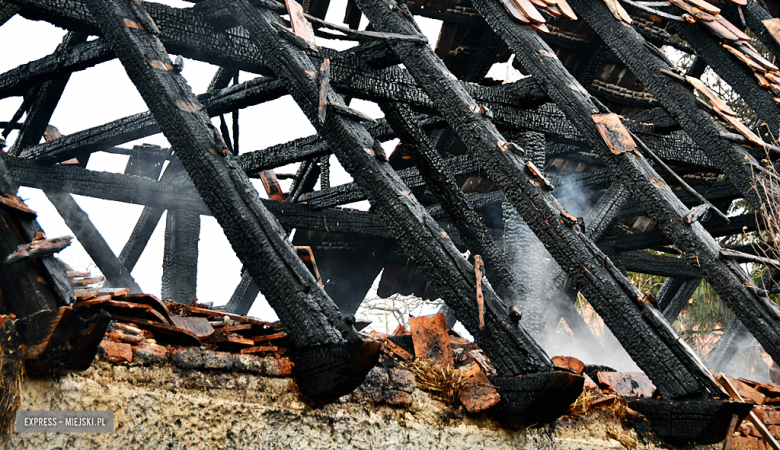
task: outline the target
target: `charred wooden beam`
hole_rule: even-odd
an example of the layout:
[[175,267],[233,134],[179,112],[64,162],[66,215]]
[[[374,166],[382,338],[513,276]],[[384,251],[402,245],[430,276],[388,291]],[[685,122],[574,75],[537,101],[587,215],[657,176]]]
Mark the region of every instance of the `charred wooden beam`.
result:
[[656,298],[656,302],[669,323],[673,323],[682,310],[688,303],[689,300],[701,283],[702,279],[698,277],[686,278],[670,277],[665,280]]
[[[233,0],[228,4],[235,18],[239,18],[278,77],[285,82],[288,90],[312,123],[331,145],[340,162],[365,191],[379,214],[397,235],[402,247],[428,275],[429,279],[448,304],[456,311],[459,318],[483,349],[500,372],[509,375],[552,370],[551,360],[525,332],[510,321],[506,308],[490,287],[485,290],[485,329],[479,329],[474,288],[476,282],[473,269],[461,255],[443,231],[414,198],[386,161],[382,148],[359,123],[330,108],[323,124],[318,117],[320,85],[313,76],[318,70],[301,50],[280,39],[274,24],[282,21],[277,14],[266,9],[256,9],[244,0]],[[326,85],[326,100],[343,104],[342,98]]]
[[4,24],[14,16],[17,14],[20,8],[17,6],[9,3],[5,3],[0,6],[0,26]]
[[[674,244],[674,240],[665,235],[660,229],[644,232],[645,233],[632,234],[616,233],[612,235],[607,235],[598,242],[599,246],[610,252],[621,252],[666,246]],[[713,237],[729,236],[757,230],[756,216],[752,214],[746,214],[730,218],[730,223],[725,223],[718,218],[706,220],[702,223],[705,230]],[[697,258],[695,253],[685,256],[692,259],[695,267]]]
[[94,262],[106,278],[108,284],[113,287],[130,289],[131,293],[141,293],[142,291],[129,272],[117,258],[100,233],[89,218],[88,214],[80,207],[69,193],[46,189],[44,192],[55,208]]
[[[36,144],[41,140],[69,79],[69,74],[49,80],[34,88],[31,95],[35,97],[14,145],[8,152],[14,155],[19,155],[23,149]],[[69,32],[63,39],[62,43],[58,46],[57,51],[64,51],[86,41],[87,36],[79,33]]]
[[690,265],[687,261],[677,258],[655,255],[641,251],[634,251],[615,254],[613,258],[617,265],[623,267],[628,271],[667,277],[684,278],[682,279],[700,277],[700,272]]
[[235,314],[247,315],[258,295],[260,290],[247,271],[242,270],[242,275],[239,284],[236,288],[229,301],[224,308],[227,312]]
[[[316,209],[337,206],[367,199],[365,191],[356,183],[348,183],[331,188],[317,191],[301,196],[300,200],[308,203],[311,207]],[[445,169],[455,177],[458,177],[477,172],[481,169],[473,156],[465,155],[449,159],[443,162]],[[413,189],[425,186],[426,182],[416,167],[400,170],[397,174],[408,188]]]
[[[526,172],[525,163],[519,156],[506,149],[507,141],[481,112],[480,105],[470,98],[429,47],[391,44],[392,48],[399,56],[408,70],[433,101],[464,143],[480,160],[483,167],[557,261],[571,276],[616,335],[620,334],[621,342],[635,361],[653,380],[667,398],[676,398],[721,392],[709,374],[688,351],[681,346],[675,333],[652,307],[638,300],[642,295],[578,229],[577,225],[571,223],[549,192],[537,186],[538,181]],[[407,34],[416,33],[417,29],[405,5],[367,0],[357,0],[358,5],[377,30]],[[504,39],[509,31],[491,26]],[[644,351],[649,346],[655,350],[652,355]],[[504,9],[498,3],[495,8]]]
[[[361,344],[362,340],[352,326],[343,321],[337,309],[287,242],[280,225],[263,205],[251,184],[232,156],[226,153],[224,143],[200,104],[178,72],[171,70],[172,64],[162,44],[151,30],[140,27],[128,27],[126,21],[134,22],[147,13],[139,3],[135,8],[115,0],[88,0],[90,12],[147,104],[202,197],[221,225],[236,254],[261,288],[283,323],[292,342],[301,350],[294,356],[299,377],[312,376],[307,372],[328,363],[319,373],[323,378],[320,384],[299,384],[310,396],[329,398],[349,392],[361,382],[369,367],[373,365],[372,351]],[[367,351],[365,360],[355,361],[355,355]]]
[[198,244],[200,229],[200,215],[191,212],[178,210],[169,210],[166,219],[165,240],[163,261],[162,289],[161,294],[163,299],[171,299],[177,303],[188,304],[194,303],[197,298],[197,278]]
[[[144,112],[63,137],[59,139],[25,149],[20,156],[29,159],[35,159],[47,164],[51,164],[87,154],[109,147],[145,137],[161,131],[151,112]],[[209,94],[201,96],[207,109],[213,117],[233,108],[240,108],[280,97],[286,93],[276,80],[261,77],[245,84],[224,89],[217,95],[213,96]]]

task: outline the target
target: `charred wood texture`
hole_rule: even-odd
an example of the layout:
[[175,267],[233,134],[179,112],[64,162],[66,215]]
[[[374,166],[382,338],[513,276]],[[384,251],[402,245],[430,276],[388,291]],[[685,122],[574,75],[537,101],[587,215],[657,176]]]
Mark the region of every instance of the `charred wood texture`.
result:
[[196,298],[198,251],[198,244],[200,228],[200,218],[198,214],[190,212],[177,210],[169,210],[166,219],[165,241],[163,261],[162,294],[163,299],[171,299],[178,303],[191,304],[195,302]]
[[722,15],[733,24],[739,27],[742,22],[742,17],[744,17],[744,21],[747,26],[758,38],[776,58],[780,58],[780,44],[772,36],[764,22],[773,19],[771,15],[762,5],[757,2],[747,2],[747,5],[741,7],[731,2],[723,4]]
[[[429,279],[448,304],[455,310],[459,318],[502,374],[510,375],[553,370],[550,359],[525,331],[509,320],[507,308],[490,288],[485,289],[485,327],[481,330],[478,325],[477,302],[474,290],[476,283],[473,268],[461,255],[444,232],[415,199],[386,161],[383,150],[361,124],[330,107],[323,124],[317,116],[321,85],[313,75],[319,72],[303,51],[280,39],[275,23],[281,23],[280,15],[265,9],[256,9],[244,0],[233,0],[228,4],[233,16],[238,18],[254,40],[269,66],[279,78],[315,127],[331,145],[340,162],[361,187],[386,223],[397,236],[402,247],[428,275]],[[328,101],[343,104],[343,99],[326,85],[325,95]]]
[[125,267],[117,258],[89,218],[88,214],[80,207],[69,193],[49,190],[43,190],[47,197],[55,207],[60,215],[97,266],[106,278],[108,284],[113,287],[120,288],[129,288],[132,293],[142,293],[141,289]]
[[[61,265],[51,256],[45,256],[34,260],[29,259],[8,265],[4,264],[0,274],[0,309],[6,312],[15,314],[19,317],[24,317],[43,310],[52,310],[71,303],[74,299],[73,294]],[[12,212],[6,209],[0,209],[0,261],[4,261],[7,256],[15,252],[20,245],[28,244],[42,232],[36,221],[18,217]],[[3,161],[0,159],[0,193],[3,197],[16,196],[17,186]]]
[[[570,275],[616,335],[620,333],[621,342],[635,361],[653,380],[667,398],[676,398],[721,392],[706,370],[680,343],[676,335],[656,310],[638,299],[643,296],[578,229],[576,225],[567,224],[560,207],[548,192],[534,184],[525,169],[525,162],[510,151],[504,151],[506,141],[487,118],[480,114],[480,106],[469,96],[428,46],[402,45],[391,43],[391,47],[399,56],[408,70],[433,101],[464,143],[479,159],[486,171],[557,261]],[[359,0],[357,4],[378,31],[412,34],[418,31],[405,5]],[[486,17],[493,30],[506,39],[509,29],[499,29]],[[504,19],[503,7],[496,3],[491,6],[500,10]],[[655,350],[651,356],[643,350],[649,347]]]
[[229,301],[224,308],[229,313],[245,315],[249,312],[260,291],[247,271],[242,270],[242,276],[238,286],[236,288]]
[[[138,14],[147,15],[142,6],[134,8],[115,1],[88,1],[89,13],[97,22],[104,38],[109,42],[150,109],[160,128],[170,142],[201,196],[220,224],[237,255],[263,291],[280,318],[295,345],[303,348],[327,344],[341,344],[348,340],[357,341],[359,337],[352,327],[343,322],[336,307],[319,286],[285,239],[283,230],[259,200],[257,193],[231,155],[226,155],[224,145],[217,131],[210,123],[208,116],[181,76],[175,71],[166,51],[151,30],[127,27],[126,21],[138,23]],[[170,33],[190,34],[199,29],[212,29],[208,24],[191,17],[195,23],[200,22],[202,27],[190,25],[189,30],[178,30],[163,20],[158,22],[161,28]]]
[[[24,125],[21,129],[13,148],[8,152],[15,155],[19,155],[23,149],[38,143],[43,136],[50,119],[57,105],[69,79],[69,74],[64,76],[48,80],[38,87],[34,88],[31,94],[35,97],[25,120]],[[79,33],[69,32],[56,51],[65,51],[86,40],[87,36]]]
[[657,295],[656,302],[666,318],[670,323],[674,322],[702,281],[700,277],[687,278],[669,277],[664,282]]

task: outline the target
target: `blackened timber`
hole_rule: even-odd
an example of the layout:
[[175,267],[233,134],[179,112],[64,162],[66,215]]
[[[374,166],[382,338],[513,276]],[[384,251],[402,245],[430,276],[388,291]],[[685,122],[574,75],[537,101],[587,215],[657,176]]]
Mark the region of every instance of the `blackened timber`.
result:
[[[49,285],[44,278],[39,276],[38,270],[41,266],[32,260],[27,260],[4,266],[0,273],[0,284],[2,292],[2,307],[9,312],[13,313],[20,317],[28,316],[42,310],[54,310],[59,306],[70,303],[73,299],[72,291],[66,303],[64,299],[58,300],[57,294]],[[18,226],[23,222],[33,222],[28,220],[20,220],[5,209],[0,209],[0,259],[4,260],[9,255],[16,251],[19,246],[32,242],[34,235],[26,235],[30,227],[22,228]],[[16,195],[17,186],[3,161],[0,159],[0,196]],[[51,259],[56,264],[51,255],[40,259]],[[66,279],[65,284],[69,286]]]
[[[621,252],[651,248],[655,248],[675,244],[674,240],[665,235],[661,230],[657,229],[636,234],[619,234],[607,235],[598,242],[599,246],[610,251]],[[757,230],[756,216],[752,214],[744,214],[739,216],[730,217],[730,223],[726,223],[718,218],[708,219],[702,223],[705,230],[713,237],[729,236]],[[696,253],[687,256],[692,259],[693,263],[697,263]]]
[[387,119],[393,127],[426,184],[460,232],[461,238],[473,254],[479,255],[484,259],[488,272],[499,295],[512,304],[511,298],[520,294],[521,288],[504,262],[504,255],[498,248],[488,233],[486,226],[468,202],[466,196],[457,184],[454,175],[448,171],[443,158],[436,150],[421,126],[415,122],[413,113],[407,105],[396,103],[385,103],[380,105]]
[[[21,154],[22,158],[35,159],[50,164],[81,156],[112,146],[149,136],[158,133],[160,129],[152,114],[147,111],[86,130],[46,143],[34,146],[24,150]],[[229,105],[229,108],[240,108],[280,97],[286,94],[275,79],[259,77],[251,82],[224,89],[214,96],[208,95],[204,96],[204,103],[212,117],[225,112],[224,108]]]
[[164,299],[171,299],[176,302],[189,305],[196,301],[198,250],[198,244],[200,229],[200,216],[196,213],[178,210],[169,210],[166,217],[165,242],[164,246],[162,283],[161,294]]
[[[632,151],[624,151],[606,143],[594,121],[598,117],[605,117],[604,105],[595,105],[591,98],[563,66],[561,62],[532,29],[515,24],[502,7],[486,0],[475,0],[473,4],[495,31],[505,38],[521,63],[536,79],[540,86],[563,110],[571,122],[578,126],[585,139],[609,164],[610,168],[622,177],[626,184],[641,200],[664,234],[682,250],[684,259],[693,266],[701,269],[702,274],[737,315],[744,318],[748,326],[765,349],[775,360],[780,361],[780,308],[764,296],[758,296],[753,282],[736,262],[721,260],[719,245],[699,222],[688,223],[685,219],[689,212],[635,147]],[[633,33],[634,43],[641,43],[643,39],[630,27],[619,24],[602,1],[574,0],[572,6],[582,18],[590,23],[589,18],[613,19],[611,29],[618,29]],[[613,115],[617,124],[628,139],[633,140],[618,118]],[[607,44],[611,45],[608,37],[592,23],[591,25]],[[652,57],[656,61],[664,61],[641,45],[648,58]],[[702,368],[695,357],[686,350],[697,367]],[[706,377],[705,383],[713,381],[708,371]],[[665,321],[662,327],[672,329]],[[643,142],[632,143],[642,148]],[[590,7],[582,8],[583,3],[588,3]]]
[[[155,68],[152,62],[172,64],[161,42],[149,31],[127,27],[123,19],[135,17],[129,5],[114,1],[88,0],[89,13],[99,25],[105,39],[109,42],[156,119],[201,196],[220,224],[237,255],[262,290],[284,325],[293,343],[301,348],[357,342],[361,339],[352,326],[344,323],[337,309],[290,246],[280,225],[262,204],[257,193],[231,155],[225,153],[220,137],[203,108],[178,72]],[[168,24],[159,22],[160,29],[166,29]]]
[[[324,124],[318,120],[319,85],[310,74],[317,74],[317,69],[303,52],[280,39],[273,25],[281,20],[278,15],[268,10],[254,8],[244,0],[232,0],[229,5],[234,17],[239,18],[278,77],[286,82],[287,89],[315,127],[331,145],[339,161],[366,193],[373,206],[398,238],[403,249],[427,275],[437,291],[456,312],[460,320],[474,337],[499,372],[508,376],[532,372],[550,372],[553,368],[550,359],[525,331],[510,320],[506,308],[490,287],[482,288],[485,295],[485,328],[480,330],[478,323],[477,302],[474,290],[476,283],[473,269],[443,231],[416,200],[387,162],[378,159],[382,148],[359,123],[338,114],[327,114]],[[344,103],[339,95],[328,88],[326,95],[330,102]]]
[[88,215],[75,201],[69,193],[50,190],[43,190],[46,195],[87,253],[103,274],[111,287],[122,288],[129,288],[131,293],[142,293],[141,289],[123,264],[121,264],[100,233],[91,221]]
[[[573,280],[615,333],[636,363],[648,374],[666,398],[677,398],[722,392],[711,376],[690,351],[681,345],[676,334],[653,308],[638,299],[643,296],[614,266],[576,226],[567,225],[561,217],[563,212],[550,193],[534,185],[524,167],[526,163],[509,151],[504,151],[507,142],[486,117],[478,113],[480,105],[470,98],[429,46],[404,46],[390,43],[391,47],[399,56],[408,70],[433,101],[466,146],[477,156],[491,180],[495,182],[562,268],[568,272]],[[377,30],[407,33],[417,32],[405,5],[367,0],[357,0],[357,4]],[[647,347],[655,349],[652,355],[645,351]],[[506,29],[496,33],[505,38]],[[503,9],[497,2],[494,7]]]
[[752,69],[722,46],[719,38],[712,33],[701,23],[690,24],[685,21],[674,25],[681,38],[685,39],[718,75],[726,81],[772,130],[780,130],[780,105],[774,101],[772,93],[760,85]]
[[721,128],[709,114],[702,109],[693,93],[677,80],[662,73],[660,69],[671,70],[667,62],[648,50],[642,37],[632,28],[623,26],[606,8],[601,1],[593,0],[573,0],[569,3],[575,10],[580,18],[586,21],[630,71],[637,76],[653,95],[686,132],[705,152],[714,165],[720,169],[739,190],[751,204],[758,208],[765,202],[768,194],[754,189],[754,166],[759,164],[748,150],[720,136]]
[[[24,125],[21,129],[13,147],[9,152],[14,155],[19,155],[23,149],[38,143],[43,136],[53,113],[64,91],[70,76],[67,74],[56,78],[48,80],[38,87],[33,89],[33,94],[35,98],[25,119]],[[62,43],[58,46],[57,51],[63,51],[86,41],[87,36],[79,33],[69,32],[63,39]]]
[[0,5],[0,25],[4,24],[15,15],[16,15],[20,8],[17,6],[6,2]]
[[[367,199],[365,191],[356,183],[348,183],[331,188],[313,192],[301,196],[300,201],[306,201],[312,208],[319,209],[360,201]],[[478,172],[480,168],[478,162],[470,154],[444,160],[444,165],[447,171],[456,177]],[[399,171],[398,175],[407,187],[413,189],[427,185],[418,168],[409,168]]]
[[239,284],[234,291],[229,301],[224,308],[227,312],[242,315],[247,315],[260,291],[246,270],[242,270],[242,275]]
[[0,75],[0,98],[6,98],[12,96],[22,96],[29,89],[39,85],[52,78],[69,75],[74,72],[88,68],[109,60],[113,58],[113,52],[105,41],[101,39],[90,41],[73,46],[59,49],[53,54],[19,66]]
[[132,272],[134,268],[166,209],[159,207],[145,206],[129,238],[118,257],[119,261],[123,264],[128,271]]
[[622,266],[628,271],[666,277],[689,278],[700,277],[700,273],[686,261],[676,258],[655,255],[641,251],[633,251],[616,254],[612,258],[618,266]]
[[656,302],[669,323],[673,323],[682,310],[688,303],[691,297],[702,281],[701,277],[684,278],[670,277],[665,280],[656,297]]

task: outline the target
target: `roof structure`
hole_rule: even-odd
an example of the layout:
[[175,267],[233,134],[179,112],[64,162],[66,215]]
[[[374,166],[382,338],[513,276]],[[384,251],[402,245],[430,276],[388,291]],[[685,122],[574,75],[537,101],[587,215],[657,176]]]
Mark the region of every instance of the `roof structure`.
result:
[[[112,286],[141,291],[130,275],[157,223],[167,209],[162,297],[189,305],[195,301],[200,215],[214,215],[244,267],[242,280],[225,309],[245,315],[260,290],[275,310],[291,341],[296,378],[304,394],[328,400],[353,390],[373,365],[379,345],[355,331],[353,315],[381,270],[380,295],[402,293],[443,300],[489,358],[498,375],[490,380],[507,392],[547,392],[559,372],[538,342],[542,331],[564,319],[578,337],[598,345],[573,303],[581,291],[634,361],[654,383],[663,402],[729,398],[707,368],[670,326],[702,279],[707,280],[737,317],[709,365],[722,368],[733,356],[740,337],[750,332],[775,362],[780,362],[780,310],[768,297],[768,286],[757,287],[739,263],[761,260],[748,249],[722,249],[715,238],[756,230],[755,215],[725,216],[731,201],[742,197],[758,210],[777,196],[778,180],[772,165],[780,150],[739,117],[700,80],[708,66],[733,87],[767,130],[780,130],[780,71],[772,61],[780,52],[780,13],[755,0],[669,0],[498,0],[442,1],[350,0],[343,25],[324,21],[330,1],[202,0],[185,9],[134,0],[7,0],[0,5],[0,24],[17,14],[69,30],[53,54],[0,74],[0,97],[23,96],[23,105],[4,127],[21,130],[6,154],[0,154],[1,258],[24,246],[29,253],[0,272],[3,309],[22,317],[71,305],[76,297],[51,253],[59,243],[44,241],[34,217],[15,196],[18,186],[42,188]],[[150,110],[63,137],[48,123],[71,73],[117,58]],[[290,94],[318,134],[258,151],[238,152],[238,116],[229,130],[223,115]],[[145,205],[143,212],[120,256],[115,256],[71,194]],[[218,66],[208,92],[193,94],[169,53]],[[89,155],[98,151],[131,155],[124,175],[86,170]],[[628,280],[625,270],[668,277],[657,299],[645,294]],[[506,84],[485,77],[490,67],[509,60],[526,77]],[[428,42],[414,19],[421,15],[443,21],[438,42]],[[693,56],[693,64],[683,73],[658,49],[666,45]],[[301,163],[288,193],[282,191],[273,169],[291,163]],[[386,116],[377,122],[349,106],[352,98],[376,102]],[[330,187],[330,154],[352,175],[354,183]],[[120,145],[160,132],[173,148]],[[352,41],[356,45],[340,52],[325,46],[323,39]],[[518,394],[509,408],[507,414],[527,409],[529,399]],[[339,206],[368,199],[371,211],[353,211]],[[249,179],[261,178],[269,199],[261,199]],[[379,142],[394,138],[401,142],[388,157]],[[765,46],[764,55],[752,46],[748,30]],[[258,76],[235,84],[239,70]],[[358,31],[361,14],[370,26]],[[677,258],[645,253],[648,248]],[[572,202],[571,192],[585,192]],[[218,128],[210,119],[223,117]]]

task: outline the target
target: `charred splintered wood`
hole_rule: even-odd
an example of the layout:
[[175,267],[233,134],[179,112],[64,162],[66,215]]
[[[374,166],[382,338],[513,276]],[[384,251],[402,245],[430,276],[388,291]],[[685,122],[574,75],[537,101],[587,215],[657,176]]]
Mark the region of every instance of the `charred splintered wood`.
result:
[[[257,40],[258,47],[269,65],[280,79],[285,81],[288,90],[312,123],[331,145],[340,162],[366,193],[373,205],[399,239],[402,247],[427,274],[428,278],[483,349],[500,372],[507,375],[552,370],[552,362],[525,331],[509,320],[506,308],[490,287],[483,289],[485,296],[485,330],[479,330],[474,287],[476,283],[473,268],[459,253],[447,236],[410,193],[389,165],[378,158],[381,147],[359,123],[329,110],[324,124],[319,122],[317,113],[319,90],[317,80],[309,74],[317,74],[317,69],[303,52],[280,39],[272,24],[280,21],[279,16],[271,11],[254,8],[243,0],[233,0],[228,4],[234,16],[240,19],[252,38]],[[343,103],[341,97],[330,89],[327,94],[329,101]]]
[[27,244],[20,245],[15,252],[7,256],[4,261],[6,265],[32,258],[36,258],[54,254],[59,252],[71,244],[72,237],[67,236],[58,238],[37,240]]
[[6,22],[15,15],[16,15],[20,8],[18,6],[8,3],[3,3],[0,7],[0,26]]
[[[634,75],[638,77],[653,95],[686,132],[706,153],[714,165],[719,168],[749,201],[757,208],[765,201],[767,194],[754,189],[754,171],[752,167],[758,164],[754,156],[744,148],[720,136],[720,127],[710,115],[699,107],[699,103],[693,93],[677,80],[664,74],[661,69],[669,71],[673,68],[664,60],[648,50],[644,44],[644,40],[633,28],[623,26],[609,13],[601,2],[593,0],[573,0],[570,4],[582,19],[586,21]],[[652,148],[656,148],[650,142],[646,142]]]
[[772,93],[760,85],[752,69],[721,45],[720,38],[711,33],[704,24],[683,22],[674,25],[680,36],[696,49],[697,54],[704,58],[709,66],[734,89],[772,130],[780,130],[780,104],[774,101]]
[[[548,192],[536,186],[525,171],[523,161],[509,151],[504,151],[506,141],[487,118],[480,114],[465,111],[479,111],[479,105],[467,95],[430,47],[391,45],[411,74],[434,102],[464,143],[480,160],[483,167],[557,261],[570,275],[616,335],[620,334],[621,341],[637,364],[650,376],[666,397],[673,398],[686,397],[703,394],[708,391],[718,393],[720,389],[692,354],[680,344],[675,333],[654,309],[638,299],[643,296],[579,230],[562,219],[563,211]],[[366,0],[358,0],[357,4],[375,27],[381,31],[413,33],[415,28],[404,5]],[[504,28],[499,30],[488,21],[496,33],[505,38],[509,31]],[[649,347],[655,350],[651,356],[643,350]],[[501,10],[500,14],[504,14],[502,6],[496,3],[493,7]],[[550,58],[538,54],[536,58]]]
[[702,281],[701,277],[686,278],[670,277],[665,280],[656,297],[656,302],[669,323],[673,323],[682,310],[688,303],[691,297]]
[[109,60],[113,58],[113,52],[105,41],[101,39],[93,40],[69,47],[59,49],[53,54],[17,67],[0,75],[0,98],[6,98],[10,96],[21,96],[29,89],[39,85],[50,79],[60,76],[67,76],[73,72],[85,69]]
[[688,262],[681,259],[655,255],[640,251],[617,253],[613,258],[618,265],[623,267],[628,271],[667,277],[691,278],[700,276],[700,272]]
[[247,315],[260,291],[246,270],[242,270],[242,275],[241,280],[236,288],[229,301],[224,308],[227,312],[242,315]]
[[[38,87],[34,88],[32,93],[35,97],[14,145],[8,152],[14,155],[19,155],[23,149],[36,144],[41,140],[51,117],[61,97],[69,78],[69,74],[46,81]],[[62,43],[57,47],[57,52],[64,51],[86,41],[87,36],[79,33],[70,32],[64,37]]]
[[[179,74],[166,68],[171,62],[160,41],[148,30],[127,27],[125,21],[136,16],[129,6],[119,1],[88,1],[90,14],[97,22],[105,39],[109,42],[150,109],[166,137],[177,150],[176,154],[204,200],[221,225],[234,250],[279,316],[294,344],[301,348],[331,345],[333,350],[320,350],[319,356],[338,364],[344,364],[343,357],[353,351],[342,346],[347,342],[359,342],[360,338],[352,326],[343,322],[337,309],[286,241],[282,228],[260,201],[257,193],[231,155],[227,154],[216,129],[210,124],[208,116]],[[352,380],[346,385],[333,385],[326,394],[340,395],[346,389],[352,390]],[[296,367],[316,355],[303,353],[296,362]],[[353,369],[360,374],[361,369],[359,365]]]
[[[42,310],[52,310],[72,303],[75,298],[62,265],[52,256],[44,256],[35,261],[21,261],[0,270],[0,286],[2,290],[2,307],[9,310],[18,316],[23,317]],[[45,236],[38,223],[30,218],[19,217],[16,213],[0,208],[0,261],[17,250],[18,246],[28,244]],[[18,186],[4,162],[0,159],[0,196],[16,199]]]
[[89,218],[88,214],[82,210],[69,193],[50,190],[43,190],[47,197],[55,207],[67,225],[90,256],[93,261],[101,271],[111,286],[121,288],[129,288],[133,294],[142,292],[130,273],[117,258]]
[[191,304],[196,301],[198,246],[200,227],[200,218],[198,214],[193,212],[177,210],[169,210],[166,218],[165,241],[163,260],[162,289],[161,294],[163,299],[171,299],[178,303]]
[[461,238],[473,254],[481,255],[485,262],[489,271],[489,276],[498,293],[507,301],[518,295],[521,288],[504,262],[503,255],[487,232],[487,228],[468,202],[465,195],[456,182],[453,174],[449,172],[442,157],[436,150],[421,126],[416,123],[411,109],[406,105],[396,103],[380,104],[388,120],[396,131],[397,135],[405,145],[404,149],[411,157],[427,186],[432,192],[460,232]]

